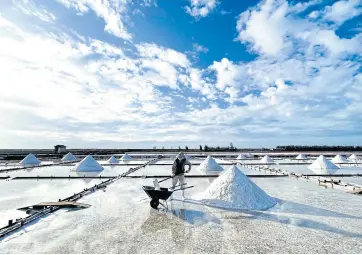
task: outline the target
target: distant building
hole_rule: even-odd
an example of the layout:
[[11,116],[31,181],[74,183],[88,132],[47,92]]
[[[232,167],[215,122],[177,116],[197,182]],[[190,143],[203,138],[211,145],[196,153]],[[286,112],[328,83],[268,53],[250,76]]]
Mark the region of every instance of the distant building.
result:
[[58,145],[54,146],[54,152],[57,153],[62,153],[66,152],[66,146],[64,145]]

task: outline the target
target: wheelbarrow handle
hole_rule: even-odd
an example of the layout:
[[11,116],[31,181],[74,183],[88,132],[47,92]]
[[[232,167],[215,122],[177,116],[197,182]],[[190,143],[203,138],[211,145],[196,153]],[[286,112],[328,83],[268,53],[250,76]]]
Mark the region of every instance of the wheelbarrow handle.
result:
[[195,186],[190,186],[188,187],[182,188],[173,190],[173,192],[187,189],[192,188]]
[[170,176],[172,177],[168,177],[160,181],[157,182],[160,183],[169,179],[173,178],[175,176]]

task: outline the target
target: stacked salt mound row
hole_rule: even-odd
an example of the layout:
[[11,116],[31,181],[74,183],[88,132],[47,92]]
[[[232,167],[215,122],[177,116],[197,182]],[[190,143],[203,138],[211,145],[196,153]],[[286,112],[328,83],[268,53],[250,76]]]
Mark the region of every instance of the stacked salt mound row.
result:
[[66,154],[61,160],[63,162],[71,161],[75,161],[77,160],[75,156],[70,152]]
[[295,158],[298,160],[306,160],[307,158],[305,154],[300,154]]
[[199,198],[203,203],[207,205],[221,208],[234,209],[259,210],[265,210],[275,205],[276,203],[275,199],[271,197],[267,194],[246,176],[234,165],[220,175],[217,179],[213,181],[207,189],[201,194]]
[[348,160],[344,157],[339,154],[335,156],[331,161],[336,164],[341,163],[348,163]]
[[78,172],[90,172],[99,171],[103,171],[104,168],[90,155],[89,155],[81,161],[75,165],[74,170]]
[[314,172],[318,174],[327,174],[336,172],[339,168],[335,164],[328,160],[322,155],[320,155],[308,168],[312,170]]
[[36,158],[31,152],[30,154],[28,154],[21,162],[20,160],[20,164],[27,165],[37,165],[41,163],[41,161]]
[[273,159],[272,159],[267,155],[265,155],[260,161],[260,163],[267,164],[273,164],[274,163]]
[[121,158],[121,160],[132,160],[132,159],[126,152]]
[[107,161],[107,163],[112,164],[118,164],[119,162],[120,161],[113,156],[111,156]]
[[239,154],[239,156],[235,159],[239,160],[246,159],[246,156],[243,154]]
[[215,160],[215,159],[210,156],[208,156],[197,168],[197,170],[201,171],[203,173],[217,172],[221,172],[224,170]]

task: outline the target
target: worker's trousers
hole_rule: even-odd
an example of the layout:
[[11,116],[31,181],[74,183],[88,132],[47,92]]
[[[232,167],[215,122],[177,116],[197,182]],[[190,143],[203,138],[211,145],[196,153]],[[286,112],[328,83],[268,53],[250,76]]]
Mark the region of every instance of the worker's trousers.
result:
[[[185,183],[185,179],[184,174],[180,174],[178,175],[174,177],[173,176],[172,183],[172,188],[176,188],[175,187],[179,181],[181,187],[179,188],[183,188]],[[182,195],[184,198],[184,190],[182,190]]]

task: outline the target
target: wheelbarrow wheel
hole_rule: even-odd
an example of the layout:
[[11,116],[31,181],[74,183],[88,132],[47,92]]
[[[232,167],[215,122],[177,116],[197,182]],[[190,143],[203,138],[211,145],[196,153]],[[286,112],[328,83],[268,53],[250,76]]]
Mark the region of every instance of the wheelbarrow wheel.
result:
[[153,209],[157,209],[157,208],[159,204],[159,200],[155,199],[153,199],[150,201],[150,205]]

